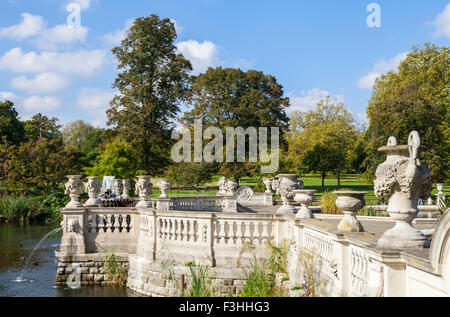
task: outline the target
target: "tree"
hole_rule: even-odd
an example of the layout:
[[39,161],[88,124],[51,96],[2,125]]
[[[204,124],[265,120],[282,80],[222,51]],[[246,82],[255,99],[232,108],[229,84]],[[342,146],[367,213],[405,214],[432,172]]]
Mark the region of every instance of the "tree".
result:
[[58,119],[54,117],[50,119],[46,116],[39,113],[34,115],[31,120],[24,121],[25,135],[27,140],[35,140],[41,138],[49,140],[61,137],[61,133],[60,129],[62,126],[57,124]]
[[[241,127],[245,129],[252,127],[279,127],[281,138],[287,128],[288,118],[284,110],[289,106],[289,99],[284,97],[283,87],[279,84],[274,76],[265,74],[261,71],[251,70],[244,72],[238,68],[209,68],[206,72],[194,78],[192,87],[188,92],[186,97],[189,104],[194,108],[190,111],[185,113],[181,121],[185,126],[192,126],[196,119],[202,119],[203,127],[218,127],[224,132],[227,127]],[[256,164],[240,163],[222,163],[220,167],[222,174],[233,176],[236,181],[242,176],[250,172]],[[248,140],[245,147],[248,148]]]
[[148,17],[136,19],[133,26],[128,30],[126,37],[119,46],[112,50],[118,61],[118,67],[120,71],[113,85],[121,93],[113,98],[107,111],[108,125],[115,126],[121,137],[134,146],[140,158],[140,168],[154,175],[161,171],[169,162],[170,147],[172,143],[171,134],[174,127],[173,122],[179,111],[179,103],[184,100],[186,90],[188,86],[189,73],[192,69],[191,63],[178,53],[174,42],[177,36],[173,23],[168,19],[160,19],[156,14]]
[[[343,170],[348,167],[351,160],[351,153],[354,149],[359,133],[357,126],[351,113],[347,110],[342,102],[328,96],[316,104],[316,108],[307,112],[295,112],[291,115],[290,130],[287,137],[289,145],[289,150],[288,155],[291,162],[300,170],[305,169],[304,164],[308,161],[310,166],[306,166],[306,170],[318,170],[322,172],[335,172],[338,177],[338,186],[340,186],[340,175]],[[334,158],[324,156],[324,162],[317,163],[315,159],[320,159],[317,152],[322,149],[326,149],[326,155],[331,155],[331,150]],[[305,156],[309,153],[310,157],[305,160]],[[319,164],[323,168],[316,169]],[[325,167],[329,168],[326,170],[322,169]],[[322,177],[327,174],[322,173]]]
[[60,184],[66,181],[66,175],[79,173],[82,167],[83,163],[78,152],[68,152],[63,149],[62,138],[49,139],[39,138],[36,140],[31,140],[21,143],[11,154],[11,158],[9,166],[8,181],[9,189],[14,189],[19,191],[34,192],[43,195],[49,194],[57,189]]
[[102,177],[106,175],[114,176],[120,179],[131,179],[135,177],[138,170],[138,162],[135,148],[129,143],[118,138],[112,142],[105,145],[104,151],[100,154],[98,162],[91,168],[87,167],[85,169],[88,175]]
[[336,170],[343,158],[338,156],[339,153],[334,146],[330,144],[326,145],[320,144],[316,144],[313,148],[307,151],[303,159],[303,163],[309,171],[316,172],[321,172],[322,186],[323,188],[326,175],[330,171]]
[[169,179],[172,183],[183,186],[195,186],[197,189],[197,194],[200,186],[210,181],[215,171],[215,167],[214,164],[204,162],[198,163],[192,163],[182,162],[172,165],[168,170],[167,175]]
[[17,145],[24,140],[25,136],[25,132],[24,128],[23,123],[19,120],[17,111],[15,110],[14,105],[11,101],[6,100],[6,101],[0,103],[0,137],[6,137],[6,142]]
[[104,142],[103,137],[104,129],[97,128],[87,123],[82,120],[75,120],[67,123],[64,127],[62,131],[62,135],[64,146],[66,150],[75,150],[83,154],[86,159],[88,165],[91,166],[94,164],[95,160],[100,154],[100,147]]
[[367,145],[366,150],[368,156],[366,165],[370,167],[372,176],[377,166],[383,161],[383,154],[376,152],[378,148],[385,145],[389,136],[395,136],[400,144],[406,144],[409,133],[413,130],[419,131],[422,143],[429,149],[422,155],[422,161],[431,167],[433,181],[447,181],[449,176],[448,172],[450,164],[449,145],[450,134],[448,128],[450,124],[449,116],[450,106],[447,89],[450,81],[450,48],[437,46],[426,42],[423,46],[414,47],[405,60],[401,62],[396,72],[392,71],[385,74],[376,80],[367,110],[369,125],[366,141]]

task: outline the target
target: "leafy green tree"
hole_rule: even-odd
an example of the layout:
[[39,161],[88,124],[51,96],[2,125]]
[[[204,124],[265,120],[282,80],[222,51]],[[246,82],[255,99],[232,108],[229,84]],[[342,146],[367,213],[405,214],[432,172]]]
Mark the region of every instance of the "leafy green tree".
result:
[[11,155],[8,176],[8,186],[16,191],[31,192],[37,193],[43,195],[49,194],[58,189],[59,185],[67,180],[65,176],[80,173],[83,163],[78,152],[68,152],[64,150],[61,138],[49,139],[39,138],[36,140],[30,140],[27,142],[21,143]]
[[75,120],[67,123],[64,127],[62,131],[62,135],[64,144],[66,150],[75,150],[83,154],[86,159],[88,166],[92,166],[100,153],[100,147],[104,142],[103,137],[104,129],[97,128],[87,123],[82,120]]
[[303,159],[303,163],[307,170],[314,172],[320,172],[321,176],[322,183],[322,187],[324,187],[325,178],[328,172],[336,170],[338,167],[340,162],[343,161],[343,158],[338,156],[340,153],[336,149],[329,145],[319,144],[315,144],[313,148],[307,151]]
[[19,120],[17,111],[15,110],[14,105],[11,101],[6,100],[6,101],[0,103],[0,137],[6,137],[6,142],[17,145],[25,139],[25,132],[24,128],[23,123]]
[[[346,109],[344,104],[340,101],[327,96],[316,104],[316,108],[307,112],[295,112],[291,115],[291,119],[290,123],[291,127],[287,137],[289,145],[288,156],[293,165],[298,167],[298,169],[315,170],[321,171],[323,177],[328,172],[335,172],[338,177],[338,186],[340,186],[340,175],[344,169],[348,168],[350,164],[352,155],[359,135],[359,130],[351,113]],[[327,156],[323,157],[324,162],[320,164],[321,168],[317,169],[318,163],[316,159],[317,150],[327,148]],[[305,156],[309,153],[310,157],[305,160]],[[334,158],[329,157],[332,150]],[[304,166],[305,162],[309,162],[308,166]],[[323,170],[326,166],[329,170]]]
[[112,50],[118,61],[118,67],[120,71],[113,85],[121,93],[113,98],[107,111],[108,125],[115,127],[119,135],[135,147],[140,158],[140,167],[149,173],[155,175],[168,165],[171,145],[173,141],[171,135],[174,125],[174,120],[178,115],[180,102],[184,101],[185,94],[189,81],[189,73],[192,69],[191,63],[178,53],[174,42],[177,36],[173,22],[166,18],[161,20],[156,14],[136,19],[133,26],[128,30],[126,37],[119,46]]
[[170,181],[175,184],[183,186],[192,186],[197,188],[197,194],[199,187],[211,181],[212,177],[217,168],[211,163],[202,162],[198,163],[190,162],[181,162],[173,165],[168,169],[167,174]]
[[115,176],[116,178],[127,179],[131,179],[135,177],[138,170],[138,161],[135,148],[129,143],[118,138],[112,142],[105,145],[104,151],[100,154],[98,162],[94,164],[94,166],[90,168],[89,167],[85,168],[88,175],[102,177],[106,175]]
[[60,129],[62,126],[57,124],[58,119],[54,117],[50,119],[46,116],[39,113],[35,115],[31,119],[24,122],[25,134],[26,140],[35,140],[41,138],[49,140],[61,137],[61,133]]
[[[186,126],[192,126],[196,119],[202,119],[203,127],[218,127],[225,133],[226,127],[241,127],[245,129],[252,127],[279,127],[281,138],[288,127],[288,118],[285,111],[289,104],[289,99],[284,97],[283,87],[279,84],[274,76],[265,74],[260,71],[250,70],[244,73],[241,69],[216,67],[208,69],[205,73],[194,78],[192,86],[186,96],[189,104],[193,106],[192,110],[184,114],[181,122]],[[232,176],[237,182],[241,176],[250,175],[256,164],[240,163],[222,163],[219,168],[224,175]],[[245,146],[248,150],[248,139]]]
[[423,162],[431,167],[433,181],[443,181],[448,180],[449,176],[448,170],[450,165],[449,144],[450,135],[449,130],[450,122],[449,118],[450,104],[448,100],[448,89],[450,78],[450,47],[440,47],[426,42],[423,46],[414,47],[405,60],[400,63],[397,71],[391,71],[377,79],[373,88],[373,92],[367,109],[368,117],[370,121],[366,141],[367,145],[366,150],[368,156],[366,165],[370,167],[372,177],[375,169],[385,156],[377,152],[377,148],[385,145],[389,136],[395,136],[400,144],[406,144],[409,133],[414,129],[420,133],[422,144],[429,148],[422,156]]

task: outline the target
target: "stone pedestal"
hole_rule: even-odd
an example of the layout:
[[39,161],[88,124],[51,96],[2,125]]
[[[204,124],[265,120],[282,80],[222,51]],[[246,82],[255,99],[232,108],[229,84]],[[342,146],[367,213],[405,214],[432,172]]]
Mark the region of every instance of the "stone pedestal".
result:
[[318,191],[316,190],[294,190],[294,199],[295,201],[300,203],[302,207],[298,209],[296,217],[298,219],[303,219],[314,218],[313,212],[308,208],[309,204],[313,202],[315,199],[314,193]]
[[364,196],[368,192],[348,191],[336,191],[332,192],[338,196],[335,203],[337,207],[343,210],[344,216],[336,228],[340,231],[347,232],[363,232],[364,228],[356,216],[357,211],[365,206]]

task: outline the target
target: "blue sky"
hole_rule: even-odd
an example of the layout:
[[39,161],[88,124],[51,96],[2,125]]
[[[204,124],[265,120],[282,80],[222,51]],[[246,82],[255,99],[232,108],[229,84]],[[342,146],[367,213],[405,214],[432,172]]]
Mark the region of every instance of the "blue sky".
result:
[[[351,0],[345,1],[326,0],[308,1],[240,0],[128,0],[2,0],[0,6],[0,99],[13,99],[21,118],[27,119],[37,112],[58,117],[63,123],[80,118],[103,128],[106,122],[105,110],[114,92],[111,87],[116,74],[115,61],[109,50],[119,43],[126,29],[135,18],[155,14],[175,20],[179,35],[177,47],[194,64],[194,74],[200,73],[210,66],[236,67],[260,70],[276,77],[291,100],[290,111],[311,109],[318,100],[327,94],[342,99],[358,121],[363,121],[373,81],[378,75],[394,69],[412,47],[428,41],[444,46],[450,45],[450,4],[449,0],[416,1],[412,0],[378,1]],[[374,2],[379,5],[381,26],[372,28],[367,25],[367,5]],[[66,9],[71,2],[77,3],[80,9],[81,25],[74,27],[67,24],[69,13]]]

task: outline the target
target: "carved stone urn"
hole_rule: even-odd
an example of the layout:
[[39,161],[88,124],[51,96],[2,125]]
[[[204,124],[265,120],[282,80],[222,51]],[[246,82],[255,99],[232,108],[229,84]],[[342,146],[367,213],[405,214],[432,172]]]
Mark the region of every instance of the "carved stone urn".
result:
[[294,201],[298,202],[301,204],[301,208],[298,209],[297,213],[296,218],[301,219],[315,218],[314,217],[313,212],[308,208],[309,204],[314,201],[316,200],[314,193],[318,191],[316,190],[294,190]]
[[123,190],[123,183],[121,179],[115,179],[114,182],[114,192],[117,198],[121,198],[121,194]]
[[130,198],[129,193],[129,192],[131,188],[130,181],[127,179],[123,179],[122,182],[122,198],[126,199]]
[[99,182],[98,181],[98,177],[94,176],[89,176],[87,177],[88,181],[84,184],[85,192],[87,192],[89,196],[89,199],[85,202],[84,206],[93,206],[101,204],[101,199],[98,197],[101,191],[101,186]]
[[443,192],[444,188],[444,184],[442,183],[438,183],[437,182],[436,187],[438,191],[438,192],[436,195],[436,204],[439,208],[440,207],[444,206],[445,200],[446,195]]
[[387,146],[381,147],[379,151],[386,152],[387,156],[386,161],[378,166],[374,183],[374,191],[376,196],[381,197],[388,198],[389,202],[387,212],[396,222],[394,227],[384,233],[378,243],[380,247],[400,248],[423,247],[429,247],[429,240],[418,230],[411,225],[412,220],[418,215],[418,199],[426,200],[430,195],[432,188],[432,184],[430,181],[430,168],[424,164],[421,164],[418,158],[418,152],[424,149],[420,144],[420,138],[418,132],[414,131],[409,136],[408,141],[408,145],[397,145],[396,137],[390,137]]
[[234,196],[235,194],[235,192],[238,188],[238,183],[236,181],[232,180],[227,180],[226,187],[226,195],[224,196]]
[[150,181],[150,176],[137,176],[138,180],[135,185],[135,193],[139,196],[140,200],[137,204],[136,207],[141,208],[147,208],[151,206],[151,203],[149,199],[149,196],[152,192],[153,185]]
[[81,175],[67,175],[69,176],[65,176],[70,180],[65,184],[65,194],[68,195],[71,199],[71,201],[67,204],[65,208],[76,208],[81,207],[83,206],[81,202],[79,200],[79,196],[83,193],[82,182],[80,181]]
[[223,177],[223,176],[219,179],[218,184],[219,190],[217,194],[217,196],[225,196],[227,193],[227,181],[226,177]]
[[266,186],[266,190],[265,193],[268,194],[272,194],[272,185],[273,179],[271,178],[264,178],[266,177],[262,178],[262,180],[265,186]]
[[281,196],[283,204],[277,211],[277,213],[282,214],[293,214],[296,209],[293,205],[295,195],[293,191],[297,189],[303,189],[303,182],[298,180],[298,175],[294,174],[280,174],[276,176],[279,180],[276,189],[276,193]]
[[158,184],[158,185],[161,190],[161,196],[160,194],[159,198],[168,198],[167,190],[169,190],[171,186],[172,185],[170,181],[166,180],[161,180]]
[[344,216],[336,228],[340,231],[347,232],[363,232],[364,230],[363,226],[357,218],[356,215],[357,210],[362,209],[365,205],[365,201],[364,196],[368,192],[354,191],[334,191],[333,193],[338,196],[335,203],[337,207],[343,210]]

